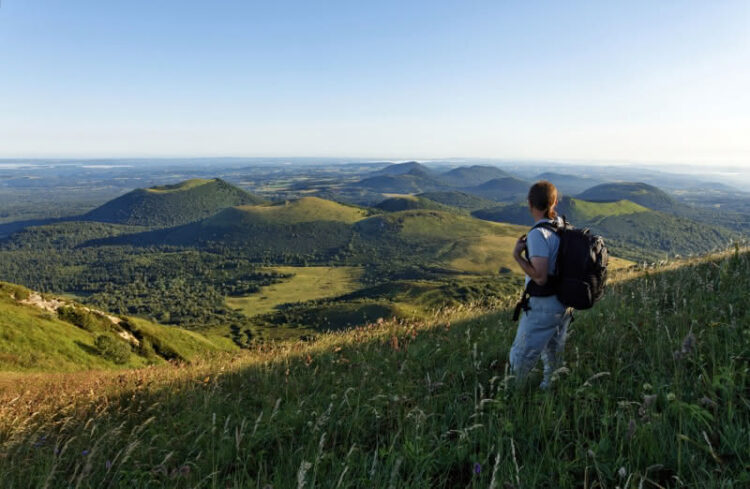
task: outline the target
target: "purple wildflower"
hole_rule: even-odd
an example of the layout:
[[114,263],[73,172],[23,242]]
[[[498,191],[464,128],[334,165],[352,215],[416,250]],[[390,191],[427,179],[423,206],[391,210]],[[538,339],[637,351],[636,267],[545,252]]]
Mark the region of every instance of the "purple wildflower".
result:
[[474,463],[473,470],[474,474],[480,474],[481,472],[481,465],[478,463]]
[[85,456],[89,454],[89,450],[83,450],[82,452],[82,456]]

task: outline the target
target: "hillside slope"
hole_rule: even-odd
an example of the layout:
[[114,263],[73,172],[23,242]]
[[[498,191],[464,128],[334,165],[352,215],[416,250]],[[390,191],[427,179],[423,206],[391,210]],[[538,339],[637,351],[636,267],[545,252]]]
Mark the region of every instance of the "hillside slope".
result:
[[[724,228],[653,210],[627,200],[600,202],[593,202],[564,197],[558,207],[559,214],[564,215],[576,227],[588,227],[594,232],[603,235],[611,251],[621,257],[633,260],[660,260],[667,254],[676,255],[701,254],[728,246],[738,235]],[[533,223],[526,204],[508,204],[501,206],[479,210],[472,213],[477,218],[500,222],[506,222],[529,226]]]
[[651,209],[661,211],[669,211],[678,206],[677,202],[665,192],[658,188],[644,183],[628,182],[620,182],[616,183],[606,183],[595,186],[584,191],[577,196],[578,199],[589,201],[602,202],[612,202],[624,200],[630,201]]
[[440,179],[447,185],[454,187],[470,187],[479,185],[494,179],[509,177],[512,176],[503,170],[493,166],[475,165],[471,166],[464,166],[455,168],[441,174]]
[[245,249],[254,256],[279,255],[310,255],[315,254],[326,255],[339,249],[349,242],[353,233],[352,224],[368,215],[364,209],[314,197],[305,197],[296,200],[275,204],[233,207],[225,209],[210,217],[185,225],[99,240],[92,240],[89,245],[133,244],[141,246],[162,245],[195,246],[199,247],[214,246],[229,246]]
[[[565,367],[558,370],[552,392],[537,391],[538,373],[533,373],[529,388],[516,389],[507,371],[507,353],[516,329],[506,308],[490,314],[464,309],[465,319],[421,324],[392,322],[326,338],[313,345],[286,345],[253,354],[238,362],[204,365],[178,371],[156,369],[118,376],[70,380],[64,393],[41,380],[4,391],[0,407],[0,470],[8,487],[47,486],[117,487],[192,486],[297,488],[303,486],[438,488],[473,487],[746,487],[749,483],[747,450],[750,380],[748,371],[750,307],[750,255],[741,253],[641,275],[613,284],[595,309],[578,315],[568,339]],[[87,394],[93,385],[101,394]]]
[[[18,285],[0,282],[0,371],[65,371],[95,369],[129,368],[164,363],[166,359],[189,360],[220,351],[232,351],[237,348],[227,339],[199,334],[174,327],[166,327],[136,318],[114,317],[80,305],[72,301],[49,296],[43,296]],[[106,340],[96,341],[101,335],[110,339],[108,348]]]
[[135,190],[104,204],[84,215],[79,219],[121,224],[164,227],[187,223],[212,215],[224,208],[240,205],[257,204],[264,202],[261,198],[246,192],[220,179],[194,179],[175,184]]
[[470,194],[499,202],[516,201],[524,199],[527,196],[531,183],[514,177],[503,177],[491,180],[477,186],[464,188],[463,191]]

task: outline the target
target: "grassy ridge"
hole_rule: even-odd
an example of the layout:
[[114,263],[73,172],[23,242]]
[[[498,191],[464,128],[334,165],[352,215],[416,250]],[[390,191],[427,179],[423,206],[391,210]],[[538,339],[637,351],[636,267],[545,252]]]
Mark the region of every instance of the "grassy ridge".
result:
[[[192,360],[213,353],[224,351],[233,351],[238,348],[227,338],[200,334],[173,327],[164,326],[136,318],[113,318],[94,312],[72,301],[36,294],[21,286],[0,282],[0,362],[0,371],[28,371],[53,372],[95,369],[131,368],[162,364],[167,360]],[[112,338],[127,351],[119,362],[102,353],[96,339],[102,335]]]
[[248,225],[270,224],[281,225],[307,223],[322,221],[331,221],[347,223],[353,223],[367,216],[367,211],[361,208],[341,204],[331,201],[314,197],[304,197],[299,199],[278,204],[251,206],[241,206],[224,211],[202,222],[204,226],[236,225],[240,223]]
[[29,378],[23,393],[11,386],[2,391],[0,407],[0,469],[5,487],[348,487],[746,487],[750,482],[749,336],[750,308],[750,255],[741,253],[666,271],[651,271],[613,285],[596,309],[578,315],[568,342],[567,363],[551,392],[511,388],[505,360],[515,329],[501,301],[495,313],[481,314],[465,304],[465,320],[435,321],[428,324],[387,323],[325,338],[312,345],[284,345],[224,362],[181,368],[140,370],[115,378],[95,374],[54,380],[66,390],[51,388],[49,380]]

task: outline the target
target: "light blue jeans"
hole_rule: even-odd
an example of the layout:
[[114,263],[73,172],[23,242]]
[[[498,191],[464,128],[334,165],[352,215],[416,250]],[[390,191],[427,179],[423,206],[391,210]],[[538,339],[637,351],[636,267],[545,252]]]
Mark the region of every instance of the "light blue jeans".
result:
[[543,380],[540,386],[543,390],[549,387],[553,373],[561,364],[568,327],[572,318],[572,311],[568,309],[554,296],[548,297],[530,297],[529,302],[530,310],[522,312],[516,335],[510,351],[510,367],[517,379],[523,380],[529,372],[536,364],[541,356],[544,368],[543,373]]

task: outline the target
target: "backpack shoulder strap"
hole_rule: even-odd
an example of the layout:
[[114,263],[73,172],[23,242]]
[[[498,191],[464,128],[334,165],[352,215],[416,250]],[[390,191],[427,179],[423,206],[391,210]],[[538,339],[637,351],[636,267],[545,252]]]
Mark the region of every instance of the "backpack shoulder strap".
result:
[[555,223],[547,221],[542,221],[533,226],[531,230],[539,228],[545,228],[553,232],[557,233],[563,230],[566,227],[567,223],[565,220],[562,224],[557,224],[557,220]]

